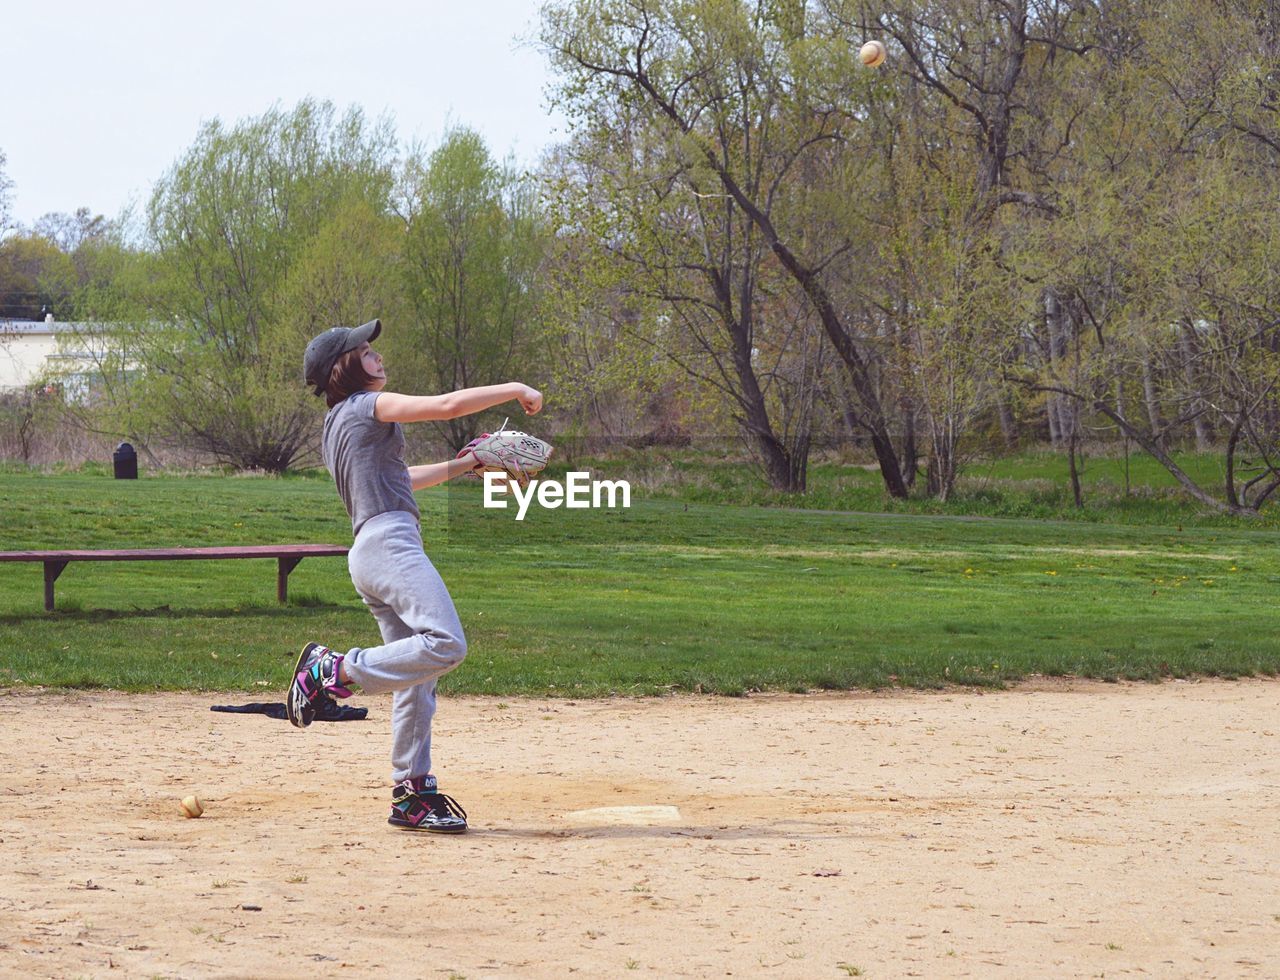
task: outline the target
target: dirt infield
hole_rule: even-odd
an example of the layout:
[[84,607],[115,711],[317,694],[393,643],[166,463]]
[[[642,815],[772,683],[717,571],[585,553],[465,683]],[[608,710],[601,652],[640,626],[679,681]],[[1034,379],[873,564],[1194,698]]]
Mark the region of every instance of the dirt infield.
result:
[[[0,692],[0,754],[6,777],[0,796],[0,973],[39,976],[512,976],[751,975],[766,969],[774,976],[1280,975],[1280,682],[1040,685],[1008,692],[588,701],[444,700],[437,722],[437,774],[470,813],[474,831],[457,839],[399,832],[385,825],[389,700],[369,697],[370,720],[294,730],[284,721],[208,712],[219,696]],[[207,804],[203,819],[183,819],[178,800],[195,791]]]

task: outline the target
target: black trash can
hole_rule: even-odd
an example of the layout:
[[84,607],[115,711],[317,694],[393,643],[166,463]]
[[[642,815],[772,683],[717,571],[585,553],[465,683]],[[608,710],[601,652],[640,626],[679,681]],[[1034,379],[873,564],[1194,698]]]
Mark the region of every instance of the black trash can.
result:
[[135,450],[130,443],[124,442],[119,445],[113,454],[114,475],[115,479],[138,479],[137,455]]

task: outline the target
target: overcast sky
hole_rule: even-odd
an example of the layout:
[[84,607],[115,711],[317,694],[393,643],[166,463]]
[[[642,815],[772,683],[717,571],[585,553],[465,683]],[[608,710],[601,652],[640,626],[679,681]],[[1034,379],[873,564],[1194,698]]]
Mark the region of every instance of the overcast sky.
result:
[[131,200],[144,204],[151,185],[193,142],[201,122],[215,117],[227,122],[261,114],[277,102],[287,108],[309,95],[345,106],[358,103],[372,117],[389,111],[402,140],[435,145],[448,124],[465,124],[481,132],[495,157],[513,152],[519,161],[533,163],[544,147],[562,137],[563,118],[549,114],[545,90],[549,77],[543,56],[521,40],[534,34],[539,3],[534,0],[399,0],[337,3],[332,0],[164,0],[16,0],[4,4],[0,24],[8,64],[0,104],[0,149],[7,155],[14,216],[26,225],[49,211],[72,212],[81,205],[114,218]]

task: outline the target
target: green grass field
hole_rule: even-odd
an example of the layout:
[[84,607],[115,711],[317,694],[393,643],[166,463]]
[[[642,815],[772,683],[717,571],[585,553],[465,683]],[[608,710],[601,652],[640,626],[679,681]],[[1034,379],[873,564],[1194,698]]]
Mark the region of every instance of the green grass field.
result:
[[[1077,508],[1071,495],[1065,456],[1045,451],[991,459],[968,459],[951,500],[940,502],[920,495],[905,501],[887,499],[877,470],[833,459],[815,458],[809,469],[807,492],[799,497],[771,491],[758,471],[736,459],[710,460],[688,450],[653,449],[616,454],[606,459],[584,457],[576,466],[630,479],[645,489],[647,496],[701,503],[724,503],[853,511],[1053,519],[1092,523],[1163,524],[1208,527],[1241,527],[1240,519],[1209,512],[1188,498],[1162,466],[1149,456],[1085,455],[1081,475],[1085,506]],[[1225,478],[1221,454],[1173,453],[1179,465],[1206,490],[1220,495]],[[1280,528],[1280,508],[1273,506],[1250,526]]]
[[[478,485],[456,485],[420,493],[428,551],[448,582],[468,631],[470,658],[444,685],[454,692],[577,696],[693,690],[726,693],[960,683],[994,684],[1035,674],[1123,678],[1274,673],[1280,665],[1280,622],[1274,598],[1280,572],[1275,533],[1269,527],[1136,524],[902,514],[836,514],[655,499],[638,488],[630,511],[534,511],[519,525],[508,512],[482,510]],[[0,564],[0,685],[255,691],[276,700],[298,646],[313,637],[341,649],[377,642],[374,624],[354,593],[342,559],[306,559],[291,576],[291,605],[275,604],[273,561],[71,564],[57,583],[58,611],[44,613],[39,564]],[[5,516],[0,549],[318,542],[349,543],[349,525],[327,477],[276,479],[210,475],[115,481],[100,473],[42,474],[0,471]]]

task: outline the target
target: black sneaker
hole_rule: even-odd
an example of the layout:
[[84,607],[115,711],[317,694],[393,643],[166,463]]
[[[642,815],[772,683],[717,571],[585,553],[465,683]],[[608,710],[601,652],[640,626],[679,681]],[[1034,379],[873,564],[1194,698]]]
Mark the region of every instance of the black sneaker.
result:
[[317,711],[325,700],[330,700],[334,696],[343,698],[351,696],[352,692],[338,681],[339,669],[343,656],[318,643],[305,644],[300,654],[293,673],[293,679],[286,698],[286,712],[291,723],[296,727],[305,728],[314,720]]
[[453,798],[439,792],[433,776],[404,780],[393,787],[393,802],[388,824],[404,829],[446,834],[457,834],[467,831],[467,813]]

